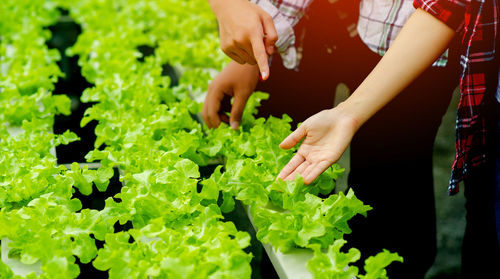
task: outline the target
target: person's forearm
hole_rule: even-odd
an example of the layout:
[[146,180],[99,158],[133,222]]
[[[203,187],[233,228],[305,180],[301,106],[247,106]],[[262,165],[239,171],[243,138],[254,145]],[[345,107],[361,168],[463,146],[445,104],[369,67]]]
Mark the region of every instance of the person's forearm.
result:
[[360,126],[391,100],[412,82],[442,54],[452,39],[455,33],[454,30],[423,10],[417,9],[407,22],[390,48],[381,60],[364,81],[346,101],[339,105],[357,121]]

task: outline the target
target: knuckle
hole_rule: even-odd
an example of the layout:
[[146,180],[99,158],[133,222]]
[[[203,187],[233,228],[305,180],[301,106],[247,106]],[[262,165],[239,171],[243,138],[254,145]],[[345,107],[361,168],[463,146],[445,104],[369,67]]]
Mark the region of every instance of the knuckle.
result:
[[221,41],[221,49],[225,52],[229,52],[234,48],[235,44],[234,40],[233,39],[229,39],[227,40]]
[[230,49],[228,45],[224,43],[221,43],[220,48],[225,54],[229,55]]
[[267,14],[269,13],[263,11],[263,18],[264,20],[272,22],[273,20],[273,19],[270,14]]
[[267,35],[270,41],[275,42],[279,39],[278,38],[277,34],[273,32],[274,33],[270,33],[272,34]]
[[232,41],[233,45],[236,45],[241,44],[245,42],[246,32],[241,32],[241,33],[235,36]]

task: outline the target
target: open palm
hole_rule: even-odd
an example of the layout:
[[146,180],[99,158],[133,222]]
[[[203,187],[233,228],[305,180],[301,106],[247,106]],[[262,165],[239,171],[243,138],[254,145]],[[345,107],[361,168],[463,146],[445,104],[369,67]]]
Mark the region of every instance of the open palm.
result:
[[303,177],[306,184],[313,182],[321,173],[338,160],[349,144],[353,136],[357,129],[356,121],[344,114],[340,109],[335,108],[330,110],[324,110],[310,117],[283,141],[280,145],[281,148],[287,149],[291,148],[297,144],[304,138],[304,140],[295,155],[281,171],[277,177],[286,180],[293,180],[298,173]]

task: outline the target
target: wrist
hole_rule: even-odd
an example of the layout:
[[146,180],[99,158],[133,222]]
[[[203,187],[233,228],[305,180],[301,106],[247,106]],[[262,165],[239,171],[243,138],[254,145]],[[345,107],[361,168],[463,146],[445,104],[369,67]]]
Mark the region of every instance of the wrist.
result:
[[344,123],[344,126],[351,127],[355,133],[367,120],[366,116],[354,105],[347,100],[340,103],[329,111],[336,116],[333,117],[337,118]]

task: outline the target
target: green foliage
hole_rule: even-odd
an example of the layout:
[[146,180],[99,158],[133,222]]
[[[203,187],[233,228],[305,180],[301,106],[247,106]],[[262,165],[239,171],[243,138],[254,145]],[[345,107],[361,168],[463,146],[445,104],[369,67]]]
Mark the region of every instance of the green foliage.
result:
[[106,243],[103,249],[99,250],[98,256],[93,263],[98,270],[109,270],[110,278],[144,278],[148,276],[164,278],[249,278],[251,271],[248,262],[252,256],[241,250],[249,245],[250,237],[246,232],[238,232],[232,223],[218,221],[222,217],[215,206],[205,207],[203,212],[193,220],[193,224],[180,226],[174,230],[165,224],[170,223],[163,218],[152,219],[148,225],[140,229],[134,229],[124,232],[106,235]]
[[0,5],[0,109],[0,122],[17,126],[21,125],[23,120],[44,119],[52,126],[54,114],[58,113],[69,114],[69,99],[65,96],[52,96],[50,92],[54,89],[54,83],[63,75],[56,63],[60,58],[59,52],[54,49],[49,49],[44,42],[52,36],[45,27],[55,23],[59,16],[56,3],[51,1],[31,1],[27,0],[13,1],[3,1]]
[[395,261],[403,262],[403,259],[399,256],[386,250],[374,256],[369,257],[365,262],[365,275],[358,274],[359,271],[357,267],[351,265],[360,259],[360,251],[352,247],[347,253],[340,251],[342,247],[346,242],[345,240],[336,240],[333,244],[329,246],[325,254],[319,245],[314,244],[309,246],[310,248],[314,250],[314,256],[307,264],[307,269],[313,274],[314,278],[335,279],[350,279],[354,278],[367,279],[387,279],[385,268],[391,263]]
[[365,262],[364,271],[365,269],[366,274],[358,277],[365,279],[388,279],[387,274],[385,268],[391,263],[395,261],[403,262],[403,258],[394,253],[389,252],[389,251],[384,249],[382,252],[374,256],[369,257]]
[[97,249],[95,245],[95,239],[103,240],[106,233],[113,232],[113,227],[107,226],[103,221],[99,211],[85,209],[77,212],[81,207],[80,201],[74,199],[70,200],[57,197],[51,193],[33,200],[25,207],[9,211],[4,209],[0,210],[0,238],[7,238],[12,241],[9,245],[11,256],[19,257],[21,262],[25,264],[32,264],[38,261],[42,263],[43,278],[75,278],[79,273],[79,269],[75,262],[75,256],[79,258],[82,263],[89,263],[97,254]]
[[[198,119],[202,106],[199,101],[207,90],[209,82],[228,60],[219,49],[216,21],[205,0],[117,0],[34,0],[4,0],[0,7],[0,58],[0,122],[5,124],[0,127],[0,238],[9,238],[10,255],[25,264],[41,263],[41,275],[29,274],[27,278],[75,278],[80,274],[76,259],[83,263],[92,263],[98,270],[109,271],[110,278],[251,278],[250,263],[252,256],[243,250],[249,245],[249,235],[236,229],[233,223],[223,220],[221,212],[231,212],[237,199],[250,207],[260,240],[286,252],[292,246],[314,250],[315,257],[307,266],[318,279],[327,274],[339,277],[358,274],[354,267],[345,268],[360,257],[356,249],[344,254],[340,252],[343,235],[351,232],[347,221],[357,214],[365,214],[370,208],[355,197],[353,192],[330,195],[343,169],[335,164],[310,185],[305,185],[301,176],[292,181],[275,180],[277,174],[297,149],[283,150],[277,146],[291,131],[289,116],[256,118],[260,103],[268,98],[267,94],[256,91],[248,101],[241,126],[237,132],[224,123],[217,129],[208,129]],[[58,165],[51,149],[80,139],[70,130],[58,136],[52,133],[55,114],[71,114],[69,97],[51,94],[55,83],[63,75],[57,65],[61,55],[44,44],[51,35],[47,27],[56,22],[61,8],[66,8],[74,20],[82,26],[82,34],[66,54],[79,57],[82,74],[94,86],[83,91],[81,101],[96,103],[85,112],[80,124],[84,126],[92,121],[96,122],[94,150],[85,157],[90,162],[100,162],[102,166],[95,170],[73,163],[70,169]],[[76,191],[86,196],[91,195],[94,184],[99,191],[106,191],[115,168],[119,168],[123,187],[117,195],[107,198],[103,210],[81,209],[81,202],[73,196]],[[398,257],[385,251],[366,261],[366,278],[385,278],[385,266]],[[15,278],[12,269],[0,261],[0,277]],[[199,166],[218,165],[210,176],[201,176]],[[117,222],[122,225],[129,222],[132,227],[120,232],[113,230]],[[145,58],[140,49],[145,46],[151,47],[153,54]],[[95,240],[105,241],[104,248],[97,249]],[[331,196],[320,199],[319,194]],[[320,252],[328,248],[328,255]]]
[[[356,214],[365,214],[371,208],[364,204],[355,197],[351,190],[345,197],[343,193],[336,195],[331,195],[326,199],[322,199],[314,195],[307,193],[291,203],[289,207],[283,208],[256,207],[252,208],[252,212],[255,224],[259,229],[256,236],[263,242],[268,242],[285,252],[290,248],[295,246],[304,247],[308,247],[309,244],[318,243],[324,248],[329,246],[335,239],[342,239],[344,234],[351,232],[347,223]],[[299,178],[294,182],[288,182],[287,184],[303,183]]]
[[307,269],[313,274],[315,278],[346,279],[357,278],[359,268],[349,265],[360,259],[360,254],[359,250],[352,248],[346,253],[339,251],[346,242],[345,240],[336,240],[328,249],[327,253],[322,253],[320,245],[309,245],[314,251],[314,256],[307,264]]

